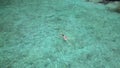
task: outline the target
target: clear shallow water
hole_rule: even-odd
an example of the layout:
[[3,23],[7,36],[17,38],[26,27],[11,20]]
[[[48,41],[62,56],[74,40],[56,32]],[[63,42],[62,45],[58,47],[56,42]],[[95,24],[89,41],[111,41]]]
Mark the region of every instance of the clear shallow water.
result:
[[[120,14],[118,13],[108,11],[105,6],[101,4],[97,4],[78,0],[74,1],[70,0],[63,0],[59,1],[51,0],[52,1],[42,0],[38,1],[34,0],[34,1],[30,0],[26,0],[24,1],[20,1],[4,2],[4,0],[1,6],[0,4],[0,68],[119,68],[120,66],[120,42],[119,44],[120,38],[120,33],[119,29],[120,23]],[[61,34],[63,34],[67,37],[67,41],[65,41]]]

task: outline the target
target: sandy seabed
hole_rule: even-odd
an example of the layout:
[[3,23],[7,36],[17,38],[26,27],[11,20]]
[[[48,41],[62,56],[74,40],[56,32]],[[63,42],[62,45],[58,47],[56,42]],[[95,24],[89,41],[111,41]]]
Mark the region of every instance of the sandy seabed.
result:
[[[118,13],[107,10],[105,5],[96,3],[88,2],[83,1],[85,0],[18,0],[20,1],[14,0],[9,1],[7,0],[2,0],[0,7],[0,68],[119,68],[120,66],[120,14]],[[67,40],[64,40],[63,36],[60,35],[63,34],[67,37]]]

